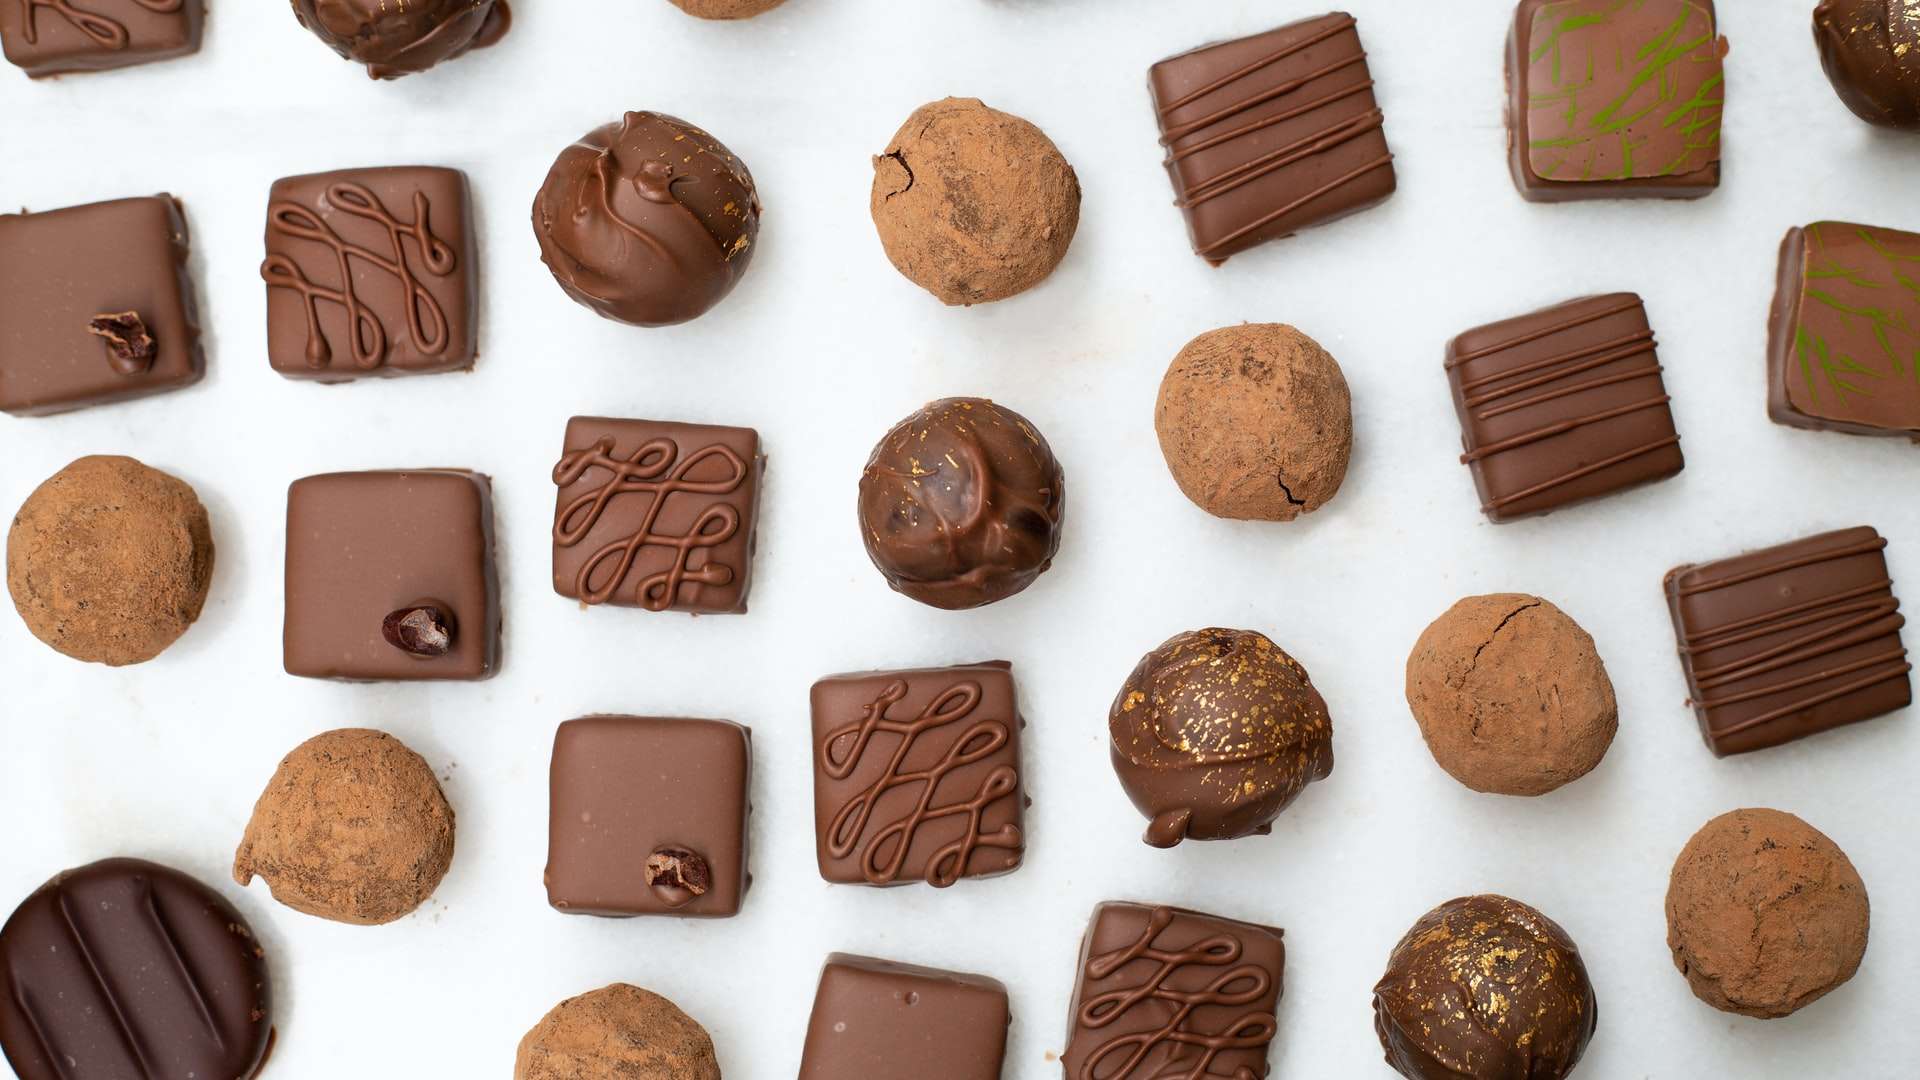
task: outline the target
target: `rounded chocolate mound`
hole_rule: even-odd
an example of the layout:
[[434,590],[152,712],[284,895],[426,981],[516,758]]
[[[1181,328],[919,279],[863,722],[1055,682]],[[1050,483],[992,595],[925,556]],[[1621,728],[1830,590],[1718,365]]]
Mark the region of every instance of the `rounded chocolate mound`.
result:
[[637,1080],[720,1080],[721,1075],[711,1038],[702,1026],[664,997],[631,985],[615,984],[562,1002],[552,1010],[520,1041],[513,1080],[596,1080],[616,1077]]
[[291,0],[294,13],[299,22],[342,57],[365,65],[370,78],[390,79],[425,71],[442,61],[497,43],[510,28],[511,16],[508,0],[416,0],[397,4],[389,0]]
[[700,18],[714,20],[733,20],[749,18],[769,11],[783,4],[786,0],[670,0],[679,8],[689,14]]
[[1825,70],[1838,96],[1856,115],[1874,125],[1920,133],[1920,5],[1910,0],[1822,0],[1813,13],[1814,34]]

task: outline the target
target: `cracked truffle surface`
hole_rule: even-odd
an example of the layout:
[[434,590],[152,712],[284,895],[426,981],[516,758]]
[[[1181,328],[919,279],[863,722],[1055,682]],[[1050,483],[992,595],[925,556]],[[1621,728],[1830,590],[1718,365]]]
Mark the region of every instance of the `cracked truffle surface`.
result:
[[564,1001],[551,1010],[519,1043],[513,1080],[720,1080],[721,1073],[710,1036],[703,1027],[666,998],[629,984],[615,984]]

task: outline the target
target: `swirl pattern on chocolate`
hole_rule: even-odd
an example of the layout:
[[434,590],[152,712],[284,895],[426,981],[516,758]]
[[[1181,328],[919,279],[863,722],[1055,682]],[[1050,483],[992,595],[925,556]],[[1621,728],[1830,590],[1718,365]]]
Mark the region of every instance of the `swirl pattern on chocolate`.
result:
[[[23,35],[29,44],[38,42],[37,21],[40,9],[45,8],[61,16],[102,48],[116,51],[126,49],[132,41],[126,25],[100,12],[82,8],[68,0],[19,0],[22,9]],[[140,7],[157,14],[172,14],[182,11],[184,0],[128,0]]]
[[510,28],[511,14],[507,0],[415,0],[397,5],[389,0],[291,0],[294,13],[299,22],[342,57],[364,64],[371,78],[390,79],[425,71],[441,62],[498,42]]
[[1872,124],[1920,133],[1920,5],[1911,0],[1822,0],[1813,14],[1814,34],[1825,70],[1838,96],[1856,115]]

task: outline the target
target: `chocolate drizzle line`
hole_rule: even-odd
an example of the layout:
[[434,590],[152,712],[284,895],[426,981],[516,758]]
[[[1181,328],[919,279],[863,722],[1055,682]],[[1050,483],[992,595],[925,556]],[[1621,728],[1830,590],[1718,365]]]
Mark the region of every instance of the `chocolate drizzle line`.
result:
[[154,1080],[155,1074],[146,1052],[132,1028],[127,1009],[112,990],[90,944],[81,930],[72,910],[70,899],[63,891],[57,898],[56,907],[79,955],[99,990],[131,1055],[137,1063],[145,1080]]
[[[124,50],[130,43],[130,36],[126,26],[113,18],[78,7],[69,0],[20,0],[24,39],[31,44],[38,42],[37,16],[40,8],[51,9],[101,47],[113,51]],[[181,11],[185,0],[130,0],[135,4],[157,14],[169,14]]]
[[[845,858],[859,847],[861,873],[871,885],[886,885],[898,880],[921,826],[946,818],[965,815],[966,826],[962,837],[939,849],[927,863],[926,880],[935,887],[948,887],[965,875],[974,852],[981,848],[1019,850],[1023,842],[1019,827],[1007,824],[989,835],[982,831],[982,817],[991,805],[1014,794],[1019,776],[1013,766],[1001,765],[988,772],[964,801],[936,805],[940,787],[950,774],[992,756],[1008,743],[1011,736],[1007,722],[982,717],[950,744],[938,762],[921,771],[902,771],[922,734],[969,720],[983,698],[979,682],[961,681],[944,690],[914,719],[904,722],[888,718],[889,710],[908,695],[908,682],[895,679],[863,711],[862,719],[829,732],[820,746],[822,770],[830,779],[846,780],[861,766],[878,733],[898,738],[883,773],[835,812],[828,834],[828,849],[835,858]],[[867,836],[878,803],[889,790],[908,785],[919,785],[917,802],[906,816]]]
[[[1089,999],[1079,1012],[1078,1023],[1089,1031],[1105,1028],[1145,1003],[1150,1015],[1167,1017],[1159,1029],[1116,1037],[1100,1045],[1082,1064],[1077,1080],[1100,1080],[1129,1077],[1163,1044],[1172,1044],[1168,1051],[1186,1072],[1163,1072],[1156,1075],[1196,1080],[1223,1075],[1212,1072],[1211,1065],[1220,1054],[1234,1050],[1258,1050],[1269,1045],[1278,1027],[1273,1015],[1260,1011],[1246,1013],[1212,1033],[1191,1027],[1195,1012],[1202,1008],[1234,1008],[1260,1001],[1271,988],[1272,975],[1259,964],[1240,964],[1244,945],[1231,935],[1217,934],[1179,951],[1155,947],[1158,937],[1176,920],[1175,910],[1164,906],[1153,909],[1140,937],[1123,948],[1088,958],[1084,977],[1090,980],[1106,980],[1134,961],[1157,963],[1158,969],[1136,986],[1116,988]],[[1192,968],[1226,968],[1201,991],[1181,991],[1167,985],[1176,974]],[[1234,1080],[1259,1080],[1252,1070],[1242,1066],[1232,1074]],[[1102,1063],[1119,1054],[1123,1062],[1117,1069],[1102,1070]],[[1181,1047],[1200,1050],[1198,1059],[1188,1059]]]

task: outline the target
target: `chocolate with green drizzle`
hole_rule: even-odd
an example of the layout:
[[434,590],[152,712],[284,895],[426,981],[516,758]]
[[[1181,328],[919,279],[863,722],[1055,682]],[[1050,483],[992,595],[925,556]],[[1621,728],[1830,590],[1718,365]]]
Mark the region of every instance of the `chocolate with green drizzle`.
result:
[[1782,244],[1778,288],[1772,309],[1769,368],[1769,413],[1776,422],[1807,429],[1920,439],[1920,235],[1864,225],[1828,221],[1790,230]]

